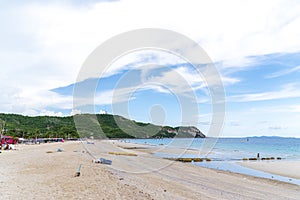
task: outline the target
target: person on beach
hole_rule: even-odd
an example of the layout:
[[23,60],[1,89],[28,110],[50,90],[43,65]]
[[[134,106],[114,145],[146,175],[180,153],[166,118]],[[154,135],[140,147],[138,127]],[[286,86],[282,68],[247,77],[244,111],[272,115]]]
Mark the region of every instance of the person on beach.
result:
[[257,153],[257,159],[261,158],[260,157],[259,153]]

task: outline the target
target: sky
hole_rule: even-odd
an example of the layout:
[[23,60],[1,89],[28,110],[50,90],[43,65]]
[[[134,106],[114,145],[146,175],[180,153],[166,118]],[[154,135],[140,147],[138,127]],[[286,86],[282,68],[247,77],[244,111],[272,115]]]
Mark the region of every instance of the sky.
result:
[[[212,122],[212,104],[210,92],[205,80],[209,78],[197,73],[193,67],[182,58],[157,50],[145,50],[129,53],[113,61],[110,67],[100,76],[91,75],[87,79],[78,81],[78,76],[86,59],[97,47],[116,35],[132,30],[144,28],[155,28],[171,30],[182,34],[198,43],[208,55],[216,68],[223,82],[226,106],[225,118],[220,137],[269,136],[300,137],[300,2],[295,0],[283,1],[279,0],[261,1],[256,0],[248,1],[222,0],[203,1],[199,0],[181,1],[171,0],[157,1],[129,0],[111,1],[107,0],[71,1],[48,1],[42,2],[34,0],[22,1],[0,1],[0,80],[0,113],[14,113],[32,116],[42,115],[65,116],[83,112],[73,107],[73,94],[74,86],[79,85],[87,87],[96,83],[94,113],[109,113],[122,115],[138,121],[149,122],[162,125],[195,125],[206,134]],[[188,107],[180,101],[181,97],[191,102]],[[189,90],[194,95],[192,99],[185,96]],[[194,114],[186,118],[182,113],[190,113]]]

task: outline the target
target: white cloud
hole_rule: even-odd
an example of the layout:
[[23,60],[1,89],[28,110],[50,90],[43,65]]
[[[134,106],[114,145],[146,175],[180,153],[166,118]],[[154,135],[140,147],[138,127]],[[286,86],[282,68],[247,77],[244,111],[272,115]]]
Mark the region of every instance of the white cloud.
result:
[[291,111],[292,112],[296,112],[300,113],[300,105],[295,105],[297,106],[291,106],[290,112]]
[[63,115],[63,113],[61,112],[57,112],[45,110],[43,110],[37,115],[44,116],[55,116],[62,117]]
[[267,106],[255,108],[251,108],[250,111],[250,112],[255,113],[300,113],[300,105],[275,105],[273,106]]
[[269,126],[268,128],[272,130],[274,130],[278,131],[283,129],[287,129],[287,127],[277,126]]
[[300,72],[300,66],[296,66],[298,67],[289,68],[284,70],[278,71],[267,76],[266,78],[275,78],[290,74],[296,72]]
[[63,109],[72,109],[72,97],[58,95],[58,94],[53,92],[42,90],[31,90],[31,88],[24,87],[22,88],[17,88],[13,86],[11,87],[6,87],[1,85],[0,88],[1,97],[0,100],[0,108],[1,112],[12,113],[10,112],[29,115],[50,115],[59,116],[61,112],[55,112],[52,110]]
[[[124,0],[113,2],[89,3],[89,6],[76,6],[60,1],[55,1],[48,3],[40,3],[36,1],[9,6],[4,6],[1,10],[0,24],[2,28],[0,34],[0,78],[1,82],[0,93],[1,104],[0,111],[16,112],[25,114],[40,113],[48,107],[55,106],[59,108],[70,108],[71,98],[58,96],[47,91],[53,88],[64,86],[74,82],[82,64],[88,55],[100,44],[113,36],[132,29],[153,27],[173,30],[186,35],[199,43],[215,62],[225,61],[223,67],[245,67],[252,61],[247,60],[246,56],[259,55],[280,52],[293,52],[300,51],[300,4],[296,1],[238,1],[234,0],[222,1],[175,1],[171,0],[159,1]],[[275,93],[255,94],[243,97],[251,99],[268,99],[268,95],[279,96]],[[240,81],[230,77],[223,77],[224,81],[230,84]],[[196,84],[191,76],[191,83]],[[293,96],[290,91],[289,96]]]
[[238,121],[230,121],[228,125],[230,126],[237,127],[241,126],[240,122]]
[[227,97],[227,101],[232,102],[243,102],[258,101],[273,100],[280,99],[293,98],[300,97],[300,92],[299,87],[293,84],[286,84],[288,85],[284,85],[280,90],[276,91],[268,92],[256,93],[246,94],[231,96]]

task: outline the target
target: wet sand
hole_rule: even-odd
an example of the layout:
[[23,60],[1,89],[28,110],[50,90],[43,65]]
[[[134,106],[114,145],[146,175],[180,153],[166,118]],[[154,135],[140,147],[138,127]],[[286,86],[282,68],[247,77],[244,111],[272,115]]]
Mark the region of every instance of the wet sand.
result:
[[237,163],[243,166],[261,171],[267,172],[272,174],[276,174],[282,176],[298,179],[300,180],[300,161],[286,161],[283,160],[279,161],[256,161],[250,162],[252,161],[243,162],[239,162]]

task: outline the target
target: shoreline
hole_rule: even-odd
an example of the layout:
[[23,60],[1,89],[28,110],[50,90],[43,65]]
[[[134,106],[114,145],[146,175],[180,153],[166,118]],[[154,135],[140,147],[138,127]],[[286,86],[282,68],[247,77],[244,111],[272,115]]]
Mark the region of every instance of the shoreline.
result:
[[279,160],[281,161],[275,160],[277,161],[262,161],[250,162],[252,161],[237,162],[237,164],[238,164],[245,167],[261,171],[269,173],[274,174],[285,177],[292,178],[300,180],[300,171],[299,169],[300,165],[300,161],[298,160]]
[[[240,174],[249,176],[254,177],[267,179],[274,180],[287,183],[295,184],[300,186],[300,173],[299,168],[300,164],[300,160],[268,160],[246,161],[238,160],[240,161],[228,160],[230,161],[225,160],[223,161],[212,161],[208,163],[206,162],[200,162],[194,165],[201,167],[211,169],[219,171],[228,171],[232,173]],[[144,151],[155,155],[160,158],[165,158],[161,155],[175,155],[179,152],[186,154],[196,155],[199,154],[199,151],[195,149],[169,148],[164,149],[159,146],[155,146],[147,144],[131,143],[126,143],[122,146],[122,142],[118,146],[126,149],[126,146],[139,146],[142,150],[144,146],[148,150]],[[217,163],[226,167],[221,168],[215,167],[216,162]],[[159,156],[154,153],[158,149],[161,151]],[[152,147],[152,150],[148,149]],[[295,178],[297,180],[291,180]],[[205,160],[205,158],[202,159]],[[257,172],[254,171],[257,170]]]
[[[197,199],[251,199],[255,198],[260,199],[281,199],[285,198],[296,199],[300,196],[300,187],[295,185],[272,180],[259,178],[228,172],[223,172],[159,158],[151,154],[148,149],[132,148],[141,146],[126,143],[126,148],[130,145],[131,149],[121,148],[115,140],[109,141],[95,141],[95,144],[90,144],[78,142],[53,143],[47,144],[16,146],[19,150],[7,152],[0,154],[0,189],[1,197],[8,199],[101,199]],[[101,157],[112,160],[112,165],[104,165],[91,162],[93,158],[87,153],[87,148],[96,159]],[[126,152],[138,154],[136,156],[111,155],[107,152]],[[81,175],[74,178],[74,174],[82,163]],[[62,148],[62,152],[57,152],[58,148]]]

